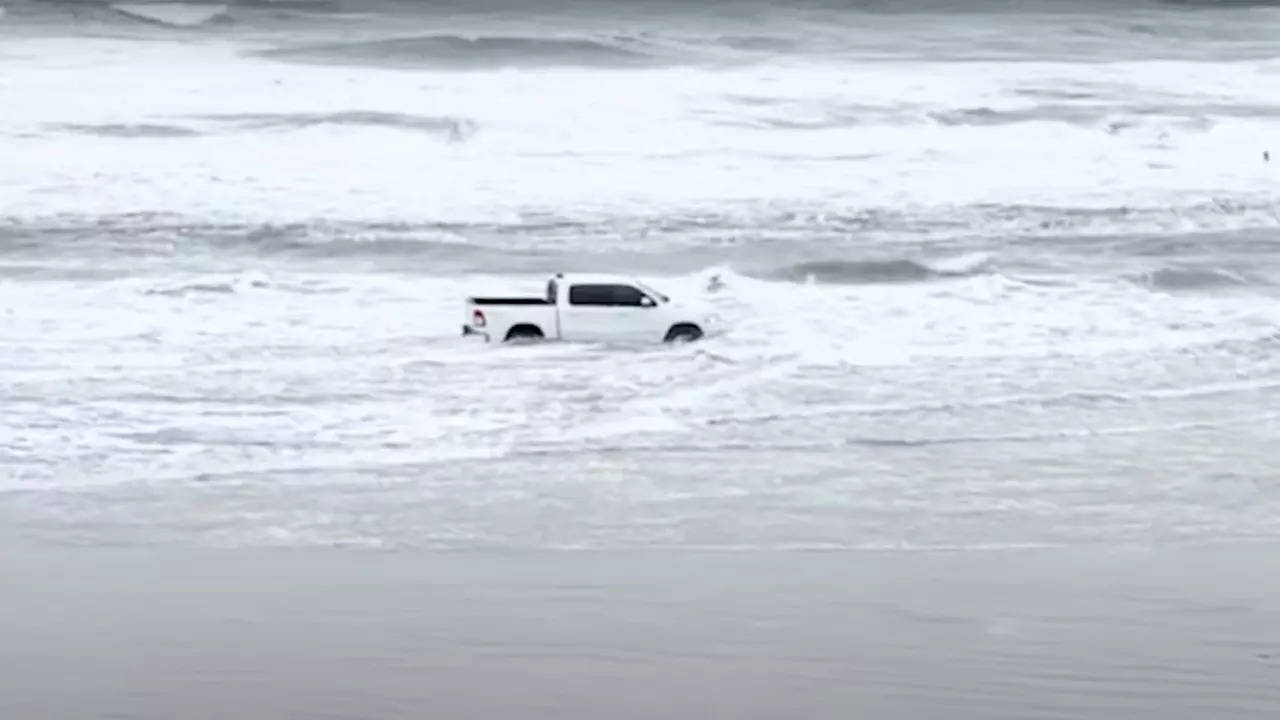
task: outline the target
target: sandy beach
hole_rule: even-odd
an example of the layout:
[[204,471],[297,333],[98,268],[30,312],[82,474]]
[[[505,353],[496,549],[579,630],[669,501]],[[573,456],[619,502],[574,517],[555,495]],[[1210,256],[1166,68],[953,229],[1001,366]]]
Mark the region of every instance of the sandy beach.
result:
[[562,718],[1160,718],[1273,718],[1280,709],[1280,583],[1273,573],[1275,545],[1227,545],[1197,548],[1127,549],[1082,548],[926,553],[874,552],[381,552],[358,550],[8,549],[0,562],[6,586],[0,622],[0,716],[8,718],[255,719]]

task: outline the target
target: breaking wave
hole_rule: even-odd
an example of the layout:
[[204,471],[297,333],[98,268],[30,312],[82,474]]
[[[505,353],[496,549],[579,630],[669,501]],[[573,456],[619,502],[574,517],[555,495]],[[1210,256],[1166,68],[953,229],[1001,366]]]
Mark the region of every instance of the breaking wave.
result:
[[911,110],[908,106],[880,106],[844,103],[831,103],[818,106],[793,101],[787,99],[745,95],[730,95],[724,99],[733,104],[747,109],[747,113],[737,112],[724,113],[710,112],[703,113],[704,117],[713,124],[728,127],[742,127],[756,129],[797,130],[822,130],[873,124],[901,122],[909,118]]
[[440,133],[455,141],[468,139],[476,130],[476,123],[470,119],[448,116],[428,116],[361,110],[351,110],[326,113],[242,113],[205,115],[205,119],[228,123],[246,129],[298,129],[324,125],[369,126],[419,131],[431,133]]
[[[705,44],[752,53],[806,51],[830,41],[847,49],[852,45],[844,28],[824,33],[818,24],[847,16],[849,29],[858,29],[858,15],[927,13],[942,18],[983,13],[996,17],[1052,12],[1059,21],[1064,5],[1060,0],[1028,0],[1016,4],[1005,0],[971,0],[953,4],[940,0],[800,0],[797,7],[814,12],[816,23],[791,12],[774,13],[775,7],[763,0],[714,0],[696,3],[637,3],[620,0],[584,3],[579,0],[544,0],[532,5],[503,0],[210,0],[165,1],[145,0],[7,0],[0,12],[41,23],[56,20],[96,24],[111,22],[173,30],[192,31],[230,24],[247,27],[261,25],[287,30],[327,23],[339,28],[362,24],[385,27],[388,18],[402,26],[452,17],[490,17],[531,21],[546,28],[549,17],[559,29],[593,17],[613,18],[630,27],[664,14],[686,27],[719,27],[724,33],[706,37]],[[1088,36],[1107,34],[1123,40],[1125,36],[1139,35],[1180,41],[1185,39],[1185,24],[1177,20],[1191,11],[1215,9],[1238,13],[1249,8],[1277,6],[1276,0],[1129,0],[1117,3],[1082,0],[1068,5],[1098,19],[1084,27],[1058,22],[1072,40],[1082,33]],[[333,62],[333,53],[362,55],[366,61],[377,62],[377,43],[368,43],[363,51],[356,45],[281,49],[283,55],[320,53]],[[519,42],[538,42],[519,38],[492,38],[469,50],[482,65],[484,53],[502,54],[520,50]],[[633,61],[610,44],[571,46],[560,48],[578,52],[604,63]],[[1155,16],[1141,23],[1108,20],[1106,16],[1121,8],[1149,7]],[[789,25],[795,32],[772,36],[754,33],[765,24]],[[459,35],[420,40],[446,39],[446,45],[468,40]],[[534,55],[545,54],[544,46],[532,49]]]
[[928,117],[940,124],[952,126],[984,126],[1013,124],[1027,122],[1058,122],[1087,126],[1104,124],[1109,132],[1118,132],[1132,126],[1139,118],[1173,118],[1198,129],[1207,129],[1211,118],[1243,118],[1248,119],[1280,117],[1280,105],[1207,103],[1190,101],[1184,104],[1150,104],[1146,105],[1098,104],[1048,104],[1035,107],[999,110],[988,107],[965,108],[957,110],[928,113]]
[[787,266],[765,276],[770,279],[833,284],[858,284],[919,282],[934,279],[968,277],[989,273],[993,270],[994,263],[991,257],[983,255],[975,255],[942,262],[928,262],[919,260],[907,259],[831,260],[803,262]]
[[228,6],[224,4],[206,4],[171,2],[159,3],[120,3],[109,5],[110,9],[127,19],[148,24],[174,28],[192,28],[216,22],[229,22]]
[[[182,297],[192,294],[232,294],[238,292],[238,287],[235,282],[225,281],[223,282],[196,282],[180,285],[150,288],[142,294],[175,297]],[[264,287],[264,285],[259,285],[255,287]]]
[[[234,130],[297,130],[326,125],[363,126],[438,134],[454,142],[466,141],[477,131],[477,125],[472,119],[449,116],[428,116],[360,110],[348,110],[323,113],[240,113],[203,115],[195,118]],[[181,125],[163,123],[105,123],[99,124],[53,123],[44,125],[47,129],[78,134],[120,138],[171,138],[196,137],[216,132],[217,128],[194,128]]]
[[[1172,98],[1160,103],[1133,104],[1120,99],[1110,102],[1084,100],[1092,97],[1088,91],[1063,91],[1073,96],[1072,102],[1048,102],[1030,107],[1004,108],[999,109],[985,106],[938,110],[915,104],[873,105],[836,102],[818,103],[751,95],[727,95],[722,98],[733,111],[705,110],[700,114],[710,123],[721,126],[771,130],[822,130],[874,125],[928,124],[957,127],[1001,126],[1035,122],[1047,122],[1097,128],[1113,135],[1150,122],[1192,131],[1208,131],[1218,119],[1280,119],[1280,104],[1243,104],[1214,103],[1195,98]],[[1018,93],[1023,95],[1042,92],[1037,89]]]
[[[564,270],[687,273],[718,266],[757,280],[822,285],[909,284],[994,275],[1042,285],[1081,271],[1162,292],[1213,292],[1235,289],[1270,291],[1276,285],[1267,278],[1280,261],[1273,229],[1232,226],[1196,232],[1134,232],[1142,216],[1113,210],[1110,214],[1058,207],[1057,225],[1022,235],[1007,234],[1005,229],[1039,223],[1050,207],[947,208],[845,212],[679,213],[630,217],[574,217],[537,213],[472,222],[329,220],[317,218],[285,222],[221,221],[164,213],[0,218],[0,256],[9,268],[0,274],[58,276],[92,270],[129,274],[139,257],[224,256],[240,262],[253,257],[344,263],[436,275],[475,272],[539,274]],[[895,250],[875,250],[880,235],[895,237]],[[1105,233],[1089,234],[1090,225],[1106,221]]]
[[106,137],[129,138],[166,138],[193,137],[202,134],[190,128],[175,125],[140,123],[116,123],[94,124],[61,123],[47,125],[49,128],[73,133]]
[[505,66],[543,66],[637,67],[667,64],[671,58],[663,56],[657,47],[640,39],[622,36],[606,39],[579,37],[547,37],[493,36],[471,37],[444,34],[368,41],[331,43],[276,48],[257,52],[259,56],[281,60],[324,63],[428,66],[452,69],[486,69]]
[[310,295],[339,293],[345,290],[341,287],[328,284],[325,280],[313,279],[298,281],[280,281],[260,272],[244,272],[235,274],[202,275],[194,278],[172,280],[164,283],[145,285],[138,290],[142,295],[178,298],[206,295],[232,295],[264,290],[271,290]]
[[1157,269],[1134,278],[1138,283],[1155,290],[1175,292],[1241,287],[1264,284],[1260,279],[1248,277],[1244,274],[1221,268],[1205,268],[1172,267]]

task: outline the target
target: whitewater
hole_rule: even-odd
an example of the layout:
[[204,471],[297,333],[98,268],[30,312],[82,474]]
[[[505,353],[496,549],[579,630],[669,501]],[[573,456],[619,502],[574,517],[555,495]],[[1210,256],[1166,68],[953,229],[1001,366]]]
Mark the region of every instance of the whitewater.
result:
[[[1280,115],[1280,11],[1270,7],[1176,3],[931,5],[681,6],[644,3],[515,7],[413,3],[13,3],[0,18],[0,536],[32,543],[578,548],[965,548],[1273,538],[1280,532],[1280,486],[1272,450],[1280,429],[1280,203]],[[548,273],[576,270],[635,273],[669,294],[708,300],[729,320],[729,332],[683,347],[483,346],[458,336],[467,293],[538,291]]]

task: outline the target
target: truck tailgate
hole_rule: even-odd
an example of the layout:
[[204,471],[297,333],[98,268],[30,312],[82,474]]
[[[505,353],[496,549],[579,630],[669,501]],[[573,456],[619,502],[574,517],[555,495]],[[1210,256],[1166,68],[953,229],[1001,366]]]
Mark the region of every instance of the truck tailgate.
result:
[[[545,338],[554,338],[559,336],[556,307],[543,299],[513,298],[517,302],[506,302],[493,298],[468,298],[462,332],[464,336],[478,335],[487,340],[504,341],[511,329],[518,325],[531,325],[537,327]],[[495,302],[484,302],[484,300],[499,300]]]

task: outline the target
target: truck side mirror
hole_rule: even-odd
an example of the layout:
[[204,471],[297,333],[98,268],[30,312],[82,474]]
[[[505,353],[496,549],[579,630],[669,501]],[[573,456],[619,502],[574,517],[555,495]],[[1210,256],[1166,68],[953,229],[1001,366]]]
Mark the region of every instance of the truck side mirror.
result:
[[646,295],[641,297],[640,302],[640,306],[645,307],[654,307],[656,304],[654,300]]

